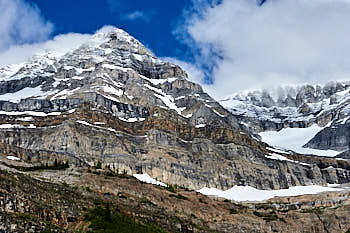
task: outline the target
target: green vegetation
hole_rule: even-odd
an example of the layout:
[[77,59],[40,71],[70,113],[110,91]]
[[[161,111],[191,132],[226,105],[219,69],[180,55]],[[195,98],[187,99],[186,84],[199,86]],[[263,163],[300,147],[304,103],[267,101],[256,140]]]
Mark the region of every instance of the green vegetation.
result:
[[174,193],[179,189],[181,189],[187,191],[191,191],[190,189],[182,186],[180,186],[176,184],[172,185],[173,184],[168,184],[167,188],[166,186],[166,190],[167,190]]
[[257,210],[264,210],[273,209],[271,206],[271,205],[263,203],[259,204],[256,204],[255,207]]
[[319,215],[323,214],[325,208],[323,207],[314,207],[316,208],[306,209],[302,210],[303,213],[313,213]]
[[174,195],[176,194],[171,194],[168,196],[173,197],[174,197],[181,200],[188,200],[188,198],[180,194]]
[[27,172],[45,170],[64,170],[68,168],[69,168],[69,163],[67,160],[66,162],[58,161],[55,158],[54,164],[50,165],[48,163],[35,166],[28,167],[22,166],[17,166],[4,163],[7,167],[14,168],[17,170]]
[[98,161],[95,167],[97,169],[102,169],[102,165],[101,161]]
[[122,192],[118,192],[117,194],[118,198],[125,199],[127,199],[127,195],[126,197]]
[[239,213],[237,209],[231,208],[230,210],[230,214],[238,214]]
[[141,233],[162,233],[167,232],[162,229],[154,225],[142,223],[135,220],[130,217],[123,214],[117,210],[112,211],[107,203],[106,208],[98,207],[92,210],[85,216],[85,220],[91,223],[89,227],[88,233],[112,233],[116,232],[121,233],[132,233],[136,232]]
[[201,198],[199,198],[199,202],[204,204],[208,204],[206,201]]
[[276,213],[273,211],[267,213],[255,211],[253,213],[255,216],[263,218],[266,222],[274,221],[279,220],[283,222],[284,222],[286,221],[282,218],[278,217]]
[[176,191],[176,187],[177,189],[176,185],[172,185],[170,184],[165,188],[169,191],[175,193]]
[[157,206],[155,204],[146,198],[142,198],[140,201],[141,204],[144,204],[152,206]]

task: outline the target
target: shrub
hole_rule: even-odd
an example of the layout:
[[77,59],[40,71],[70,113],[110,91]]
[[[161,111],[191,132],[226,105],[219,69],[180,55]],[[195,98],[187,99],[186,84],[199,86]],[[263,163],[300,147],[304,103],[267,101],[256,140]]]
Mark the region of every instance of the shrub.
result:
[[112,211],[109,205],[107,205],[106,208],[98,207],[90,211],[85,217],[85,221],[89,221],[91,223],[89,227],[88,233],[103,233],[101,232],[108,233],[116,232],[123,233],[131,233],[135,232],[144,233],[164,233],[165,231],[157,226],[151,224],[147,224],[139,222],[132,218],[123,214],[117,210]]
[[188,198],[180,194],[174,195],[176,194],[172,194],[168,196],[173,197],[174,197],[181,200],[188,200]]
[[102,169],[102,165],[101,161],[98,161],[95,167],[97,169]]
[[166,189],[171,192],[175,193],[176,191],[176,187],[175,186],[170,184],[170,185],[167,186]]

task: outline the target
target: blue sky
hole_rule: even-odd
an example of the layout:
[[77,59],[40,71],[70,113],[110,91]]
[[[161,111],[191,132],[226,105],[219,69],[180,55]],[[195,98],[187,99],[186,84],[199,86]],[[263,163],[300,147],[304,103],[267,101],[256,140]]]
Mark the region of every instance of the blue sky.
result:
[[188,51],[188,46],[176,37],[173,32],[184,21],[183,14],[184,10],[190,8],[192,4],[190,0],[178,0],[174,1],[160,0],[64,0],[54,1],[52,0],[26,0],[35,5],[40,9],[43,16],[48,20],[54,24],[54,30],[51,36],[70,32],[81,33],[93,33],[104,25],[113,25],[123,29],[138,39],[154,52],[157,56],[164,57],[175,57],[184,60],[190,60],[192,55]]
[[280,86],[305,84],[324,84],[332,80],[350,80],[350,32],[349,28],[350,16],[350,0],[177,0],[173,1],[167,0],[0,0],[0,65],[22,62],[35,53],[52,50],[64,53],[77,46],[85,39],[105,25],[112,25],[123,29],[139,40],[159,57],[169,60],[179,65],[189,73],[190,79],[201,84],[208,93],[217,98],[222,98],[230,94],[248,89],[273,89],[278,92]]

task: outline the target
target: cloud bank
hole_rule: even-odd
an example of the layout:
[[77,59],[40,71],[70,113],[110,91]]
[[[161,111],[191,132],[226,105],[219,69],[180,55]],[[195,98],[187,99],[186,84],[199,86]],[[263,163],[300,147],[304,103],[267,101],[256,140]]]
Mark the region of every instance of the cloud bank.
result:
[[42,53],[51,52],[59,56],[62,55],[75,48],[77,48],[82,44],[90,39],[91,39],[91,35],[87,34],[69,33],[68,34],[60,35],[54,37],[53,39],[42,42],[29,44],[19,45],[14,45],[10,47],[6,50],[0,53],[0,66],[19,63],[27,61],[31,57],[36,54]]
[[41,16],[40,11],[35,5],[32,5],[22,0],[0,0],[0,44],[0,52],[8,48],[12,45],[21,44],[32,43],[47,40],[53,30],[53,24],[46,20]]
[[260,6],[259,1],[253,0],[232,0],[212,1],[194,0],[194,11],[190,14],[186,13],[186,24],[181,28],[186,40],[196,47],[195,65],[202,68],[209,64],[212,70],[212,84],[208,90],[214,97],[221,97],[244,89],[265,88],[281,85],[304,83],[323,83],[336,79],[350,79],[350,30],[348,24],[350,20],[350,0],[267,0]]

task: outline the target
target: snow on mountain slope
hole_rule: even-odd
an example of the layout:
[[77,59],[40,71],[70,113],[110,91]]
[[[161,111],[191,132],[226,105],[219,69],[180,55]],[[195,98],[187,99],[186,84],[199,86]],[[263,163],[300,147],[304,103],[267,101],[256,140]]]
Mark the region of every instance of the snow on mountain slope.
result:
[[328,150],[320,150],[308,148],[304,148],[305,143],[309,141],[319,132],[324,129],[315,124],[307,128],[285,128],[279,131],[267,131],[259,133],[262,141],[276,147],[294,151],[301,154],[311,154],[321,156],[331,157],[335,157],[340,151]]
[[342,188],[326,187],[315,185],[308,186],[299,186],[291,187],[287,189],[273,190],[261,190],[248,186],[235,186],[232,188],[225,191],[220,190],[215,188],[203,188],[197,191],[205,195],[221,197],[227,199],[241,202],[248,201],[262,201],[270,199],[274,197],[281,197],[296,196],[308,194],[315,194],[323,192],[342,191]]
[[165,183],[158,181],[151,177],[147,174],[133,174],[134,177],[139,180],[146,183],[160,186],[164,187],[168,187],[167,186]]

